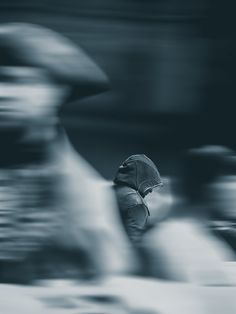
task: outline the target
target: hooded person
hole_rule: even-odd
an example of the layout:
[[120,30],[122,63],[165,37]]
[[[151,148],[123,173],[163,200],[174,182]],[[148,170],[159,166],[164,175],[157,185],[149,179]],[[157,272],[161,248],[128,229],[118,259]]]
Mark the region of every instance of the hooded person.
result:
[[121,217],[129,238],[134,245],[137,245],[141,240],[144,233],[147,228],[147,222],[150,215],[149,209],[147,204],[145,201],[145,197],[157,187],[162,186],[162,181],[158,170],[154,163],[146,156],[142,154],[137,154],[129,157],[122,163],[118,170],[114,179],[114,187]]
[[35,278],[62,277],[69,276],[73,278],[95,276],[116,272],[123,272],[126,268],[127,255],[126,240],[119,219],[113,194],[97,171],[73,149],[59,120],[58,113],[61,106],[69,101],[76,100],[106,91],[109,85],[106,75],[82,49],[60,34],[41,26],[23,23],[10,23],[0,25],[0,141],[3,147],[0,158],[0,215],[1,219],[0,230],[0,282],[31,282]]

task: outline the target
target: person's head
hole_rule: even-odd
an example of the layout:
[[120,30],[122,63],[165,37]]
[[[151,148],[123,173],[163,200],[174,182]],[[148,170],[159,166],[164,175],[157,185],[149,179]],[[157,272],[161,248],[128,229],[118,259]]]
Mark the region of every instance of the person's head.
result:
[[25,66],[0,66],[0,127],[25,126],[30,122],[33,123],[39,120],[52,123],[52,119],[56,117],[58,108],[62,100],[64,100],[68,92],[68,87],[65,85],[59,84],[51,78],[47,70],[40,68]]
[[60,106],[65,102],[76,100],[86,96],[92,95],[106,90],[108,86],[108,82],[105,75],[102,71],[80,48],[76,46],[69,40],[55,32],[46,28],[36,25],[21,23],[0,24],[0,127],[22,126],[30,122],[40,120],[49,120],[55,117]]
[[236,221],[236,155],[231,155],[233,156],[228,156],[224,159],[223,164],[223,168],[221,173],[216,179],[216,180],[209,185],[209,198],[211,206],[211,215],[212,219],[219,219]]
[[121,165],[118,170],[114,179],[114,183],[118,185],[123,185],[128,186],[134,189],[140,193],[142,197],[144,197],[158,187],[162,186],[162,181],[158,170],[154,163],[146,156],[142,154],[136,154],[138,155],[133,155],[127,158]]
[[221,176],[224,169],[224,162],[227,157],[231,155],[231,150],[221,146],[216,146],[210,145],[188,150],[184,155],[182,162],[182,175],[179,181],[178,179],[176,183],[180,185],[176,187],[180,190],[183,196],[190,204],[201,205],[205,204],[209,205],[209,186],[211,185]]

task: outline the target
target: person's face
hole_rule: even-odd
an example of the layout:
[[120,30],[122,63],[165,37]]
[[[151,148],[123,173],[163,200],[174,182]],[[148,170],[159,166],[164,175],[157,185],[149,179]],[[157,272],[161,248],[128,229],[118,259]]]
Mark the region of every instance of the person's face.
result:
[[45,119],[49,117],[53,117],[56,113],[57,109],[66,93],[65,89],[52,81],[46,71],[43,69],[31,67],[7,66],[0,66],[0,127],[23,126],[27,123],[41,119]]
[[145,198],[148,194],[152,193],[153,189],[154,188],[150,188],[146,189],[145,194]]

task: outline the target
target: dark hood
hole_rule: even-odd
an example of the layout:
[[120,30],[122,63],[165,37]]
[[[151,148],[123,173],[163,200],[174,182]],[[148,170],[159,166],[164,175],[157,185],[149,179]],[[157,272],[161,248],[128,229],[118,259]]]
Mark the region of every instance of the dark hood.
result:
[[117,184],[128,186],[134,189],[139,192],[142,196],[146,196],[148,188],[154,188],[154,187],[162,185],[161,177],[154,163],[146,156],[142,154],[133,155],[126,159],[119,168],[114,179],[114,183]]

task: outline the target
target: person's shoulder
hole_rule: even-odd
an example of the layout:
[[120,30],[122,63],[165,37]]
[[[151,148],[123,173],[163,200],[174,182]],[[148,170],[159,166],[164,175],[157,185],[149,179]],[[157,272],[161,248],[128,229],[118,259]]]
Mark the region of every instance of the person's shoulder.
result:
[[142,205],[143,203],[143,199],[139,193],[135,190],[129,187],[125,186],[116,186],[115,189],[118,201],[122,206],[123,207],[127,208],[132,207],[138,205]]

